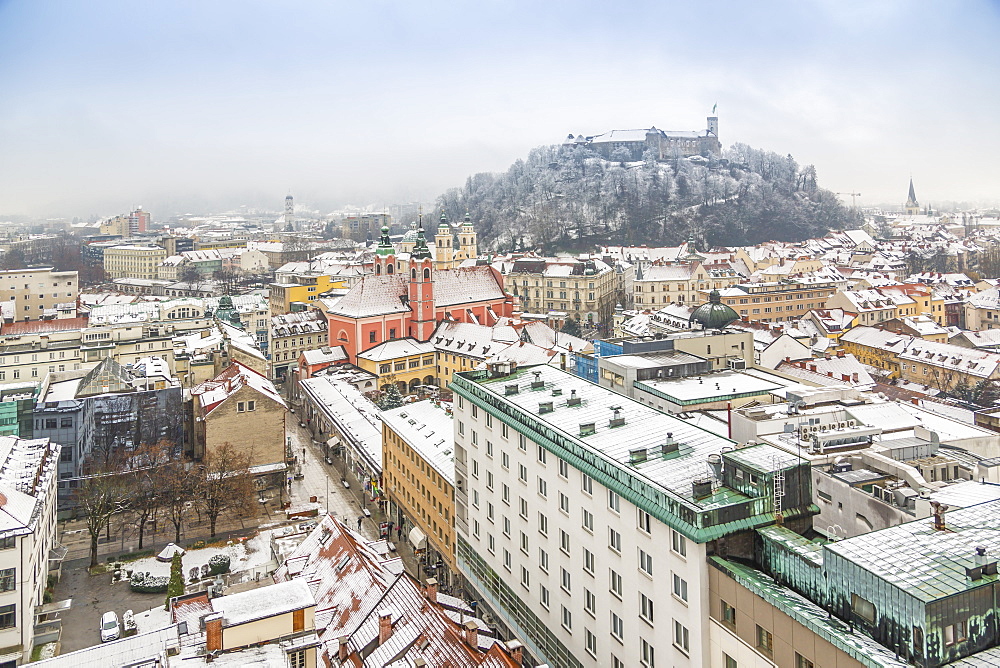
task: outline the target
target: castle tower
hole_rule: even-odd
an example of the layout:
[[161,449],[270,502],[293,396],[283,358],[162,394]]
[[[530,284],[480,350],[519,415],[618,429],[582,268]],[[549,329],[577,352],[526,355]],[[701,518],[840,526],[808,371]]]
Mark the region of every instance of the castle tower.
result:
[[921,213],[919,204],[915,196],[915,192],[912,177],[910,178],[909,187],[908,198],[904,206],[904,214],[908,216],[914,215],[918,215]]
[[380,240],[375,252],[375,264],[374,269],[376,275],[389,274],[394,274],[396,267],[396,252],[389,239],[389,228],[386,226],[382,226]]
[[443,270],[452,268],[454,264],[453,241],[453,232],[450,224],[444,211],[442,210],[439,224],[434,238],[436,261],[435,265],[438,270]]
[[296,229],[294,217],[294,207],[293,196],[290,194],[285,197],[285,206],[284,217],[285,227],[287,231],[295,231]]
[[473,225],[470,214],[466,212],[461,228],[460,235],[460,252],[458,256],[460,260],[478,258],[478,251],[477,234]]
[[428,341],[436,326],[433,283],[434,275],[434,262],[426,242],[422,226],[418,231],[417,242],[411,255],[408,291],[409,302],[412,313],[409,335],[420,341]]
[[718,116],[709,116],[707,119],[707,133],[718,138],[719,127],[718,126]]

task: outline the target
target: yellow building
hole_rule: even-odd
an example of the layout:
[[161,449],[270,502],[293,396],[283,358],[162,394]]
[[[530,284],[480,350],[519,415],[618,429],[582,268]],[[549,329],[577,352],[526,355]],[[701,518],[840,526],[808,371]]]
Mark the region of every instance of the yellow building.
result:
[[269,295],[270,313],[272,317],[292,312],[292,304],[297,302],[307,304],[316,300],[319,296],[333,289],[347,287],[342,277],[317,274],[295,274],[289,281],[269,284]]
[[46,310],[55,310],[59,304],[75,304],[78,294],[78,271],[56,271],[51,267],[38,268],[0,271],[0,301],[11,304],[13,308],[12,317],[16,321],[41,319]]
[[430,400],[425,400],[382,412],[383,436],[383,488],[389,500],[388,515],[400,527],[414,548],[428,550],[428,563],[436,563],[439,556],[449,572],[437,572],[437,579],[444,584],[451,584],[458,573],[455,560],[453,418],[444,408]]
[[739,283],[741,278],[729,265],[715,265],[709,266],[699,262],[681,264],[638,266],[632,283],[633,289],[633,303],[637,309],[646,308],[655,309],[675,302],[701,304],[703,291],[730,287]]
[[843,334],[840,338],[840,344],[845,352],[853,355],[862,363],[885,371],[888,379],[894,379],[900,377],[900,363],[898,355],[905,348],[905,343],[910,337],[874,327],[859,326]]
[[123,245],[107,248],[104,252],[104,269],[109,279],[125,278],[158,279],[158,269],[167,256],[164,248],[153,245]]
[[[779,322],[797,320],[814,308],[823,308],[828,298],[837,291],[837,283],[803,278],[777,282],[755,283],[744,283],[720,290],[722,301],[737,311],[744,321]],[[703,303],[709,301],[710,289],[699,290],[699,301]]]
[[391,384],[395,383],[401,394],[414,393],[419,385],[437,385],[437,379],[435,348],[431,343],[417,341],[411,338],[403,338],[385,342],[357,355],[357,366],[377,376],[380,389],[385,389]]

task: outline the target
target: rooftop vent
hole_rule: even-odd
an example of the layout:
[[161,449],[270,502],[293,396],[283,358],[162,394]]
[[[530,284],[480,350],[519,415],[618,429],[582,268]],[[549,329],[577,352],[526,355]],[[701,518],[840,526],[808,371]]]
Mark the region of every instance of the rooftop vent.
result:
[[665,456],[679,452],[679,445],[673,438],[672,432],[668,432],[665,441],[661,446],[661,455]]
[[581,398],[577,396],[577,390],[573,389],[567,403],[568,406],[577,406],[581,405]]
[[712,495],[712,479],[697,479],[692,482],[692,492],[694,500],[699,500]]
[[562,389],[553,389],[551,394],[553,395],[551,396],[560,396],[563,394]]
[[506,384],[505,387],[505,396],[515,395],[519,393],[519,386],[516,384]]
[[609,422],[609,427],[612,428],[621,426],[625,425],[625,419],[621,416],[622,406],[613,406],[609,408],[613,411],[613,416]]
[[537,389],[541,389],[544,387],[544,383],[540,377],[542,372],[538,371],[533,372],[534,379],[531,383],[531,389],[535,390]]
[[592,435],[596,433],[596,423],[591,422],[589,423],[581,423],[579,435],[582,437]]
[[629,450],[629,463],[634,465],[640,463],[647,461],[647,450],[644,448],[635,448]]
[[549,401],[550,402],[539,402],[539,414],[544,414],[553,412],[554,408],[553,402]]

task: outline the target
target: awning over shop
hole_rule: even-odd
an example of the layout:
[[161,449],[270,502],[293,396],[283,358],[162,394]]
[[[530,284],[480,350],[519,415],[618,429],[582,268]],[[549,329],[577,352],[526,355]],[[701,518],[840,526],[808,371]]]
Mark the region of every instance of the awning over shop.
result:
[[413,527],[409,533],[409,541],[414,549],[424,549],[426,546],[426,535],[417,527]]

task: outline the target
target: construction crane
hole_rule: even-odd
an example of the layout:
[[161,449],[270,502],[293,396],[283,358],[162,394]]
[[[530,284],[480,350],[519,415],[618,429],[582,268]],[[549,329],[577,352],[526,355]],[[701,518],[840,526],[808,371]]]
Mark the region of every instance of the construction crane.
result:
[[834,194],[841,195],[846,195],[852,197],[852,208],[856,208],[856,198],[861,196],[861,193],[857,192],[838,192]]

